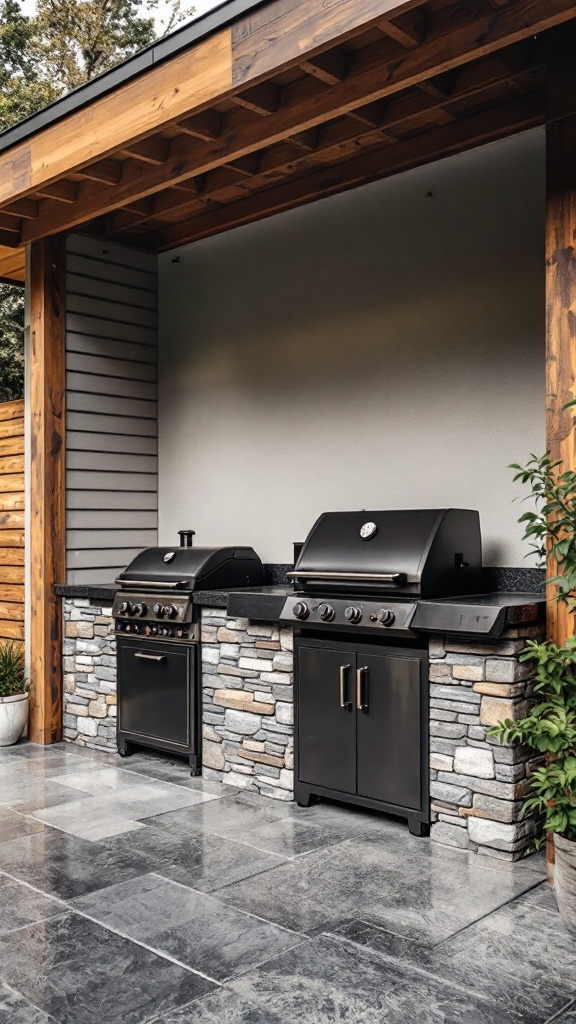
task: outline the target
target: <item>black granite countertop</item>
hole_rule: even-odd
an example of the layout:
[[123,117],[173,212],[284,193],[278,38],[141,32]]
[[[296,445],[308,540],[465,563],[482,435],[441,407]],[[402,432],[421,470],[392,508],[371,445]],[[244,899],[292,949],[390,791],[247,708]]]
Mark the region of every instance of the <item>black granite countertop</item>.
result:
[[54,591],[57,596],[73,598],[86,598],[92,600],[104,600],[112,602],[119,588],[115,583],[109,584],[79,584],[75,585],[65,584],[55,584]]

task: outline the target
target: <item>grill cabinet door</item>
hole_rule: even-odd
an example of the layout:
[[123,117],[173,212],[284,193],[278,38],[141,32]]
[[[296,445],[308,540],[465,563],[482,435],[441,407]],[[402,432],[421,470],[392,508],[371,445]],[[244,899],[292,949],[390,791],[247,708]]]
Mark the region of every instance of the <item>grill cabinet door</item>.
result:
[[420,684],[421,662],[418,658],[357,654],[357,668],[362,671],[359,693],[361,707],[357,713],[358,795],[406,808],[419,810],[421,805],[421,709]]
[[[356,792],[356,735],[354,702],[355,654],[299,645],[299,680],[298,771],[301,782],[352,794]],[[342,686],[346,707],[341,706]]]
[[118,703],[119,727],[122,732],[168,741],[188,747],[190,740],[191,716],[189,674],[192,670],[188,650],[162,643],[141,643],[118,638]]

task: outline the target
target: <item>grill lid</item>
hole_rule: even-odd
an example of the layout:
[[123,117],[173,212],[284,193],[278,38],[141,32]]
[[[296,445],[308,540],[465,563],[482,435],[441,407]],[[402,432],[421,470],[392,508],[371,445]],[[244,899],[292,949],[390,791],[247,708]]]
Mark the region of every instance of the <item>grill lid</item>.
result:
[[302,590],[314,592],[327,589],[386,592],[401,595],[434,596],[468,592],[480,586],[481,547],[479,517],[477,511],[457,509],[328,512],[322,514],[308,535],[292,576]]
[[261,561],[252,548],[246,547],[203,548],[201,547],[166,547],[148,548],[140,552],[115,581],[123,588],[134,586],[139,588],[180,589],[192,590],[205,589],[217,589],[225,587],[258,586],[264,584],[264,571]]

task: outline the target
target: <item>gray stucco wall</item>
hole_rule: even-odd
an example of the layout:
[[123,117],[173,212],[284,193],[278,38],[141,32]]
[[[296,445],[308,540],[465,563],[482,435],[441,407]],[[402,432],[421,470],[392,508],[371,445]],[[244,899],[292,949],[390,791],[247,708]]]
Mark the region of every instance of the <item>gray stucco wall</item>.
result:
[[266,561],[291,562],[293,541],[302,540],[315,517],[325,509],[456,505],[481,509],[486,565],[526,565],[510,464],[544,448],[544,135],[538,130],[212,238],[159,257],[160,319],[159,517],[161,542],[170,543],[179,527],[195,527],[198,543],[252,543]]
[[156,256],[78,235],[68,238],[67,263],[66,380],[67,435],[66,440],[67,583],[111,582],[142,547],[157,544],[157,283]]

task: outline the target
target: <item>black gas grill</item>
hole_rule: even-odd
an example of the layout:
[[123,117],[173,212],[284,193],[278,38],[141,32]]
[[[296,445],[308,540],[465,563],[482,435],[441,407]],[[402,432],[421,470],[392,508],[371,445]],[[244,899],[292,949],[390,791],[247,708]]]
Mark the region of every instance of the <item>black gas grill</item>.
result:
[[424,835],[429,825],[428,643],[414,623],[421,603],[474,592],[481,588],[481,543],[478,513],[468,509],[340,512],[323,514],[312,528],[291,574],[298,591],[286,600],[281,619],[295,627],[295,800],[304,807],[316,796],[334,798],[406,817],[413,834]]
[[286,601],[281,618],[305,629],[352,630],[357,633],[385,634],[391,637],[414,637],[413,623],[419,599],[474,593],[481,589],[481,539],[478,513],[469,509],[395,510],[371,512],[335,512],[322,514],[310,531],[295,568],[289,575],[296,582],[297,596]]
[[200,628],[199,606],[193,603],[194,591],[236,587],[258,586],[264,584],[264,568],[254,550],[248,547],[198,548],[192,546],[193,531],[180,531],[180,546],[152,548],[141,551],[117,580],[121,590],[115,596],[113,611],[117,641],[117,679],[118,701],[117,737],[119,754],[127,756],[136,744],[154,747],[188,756],[193,775],[200,771],[201,735]]

